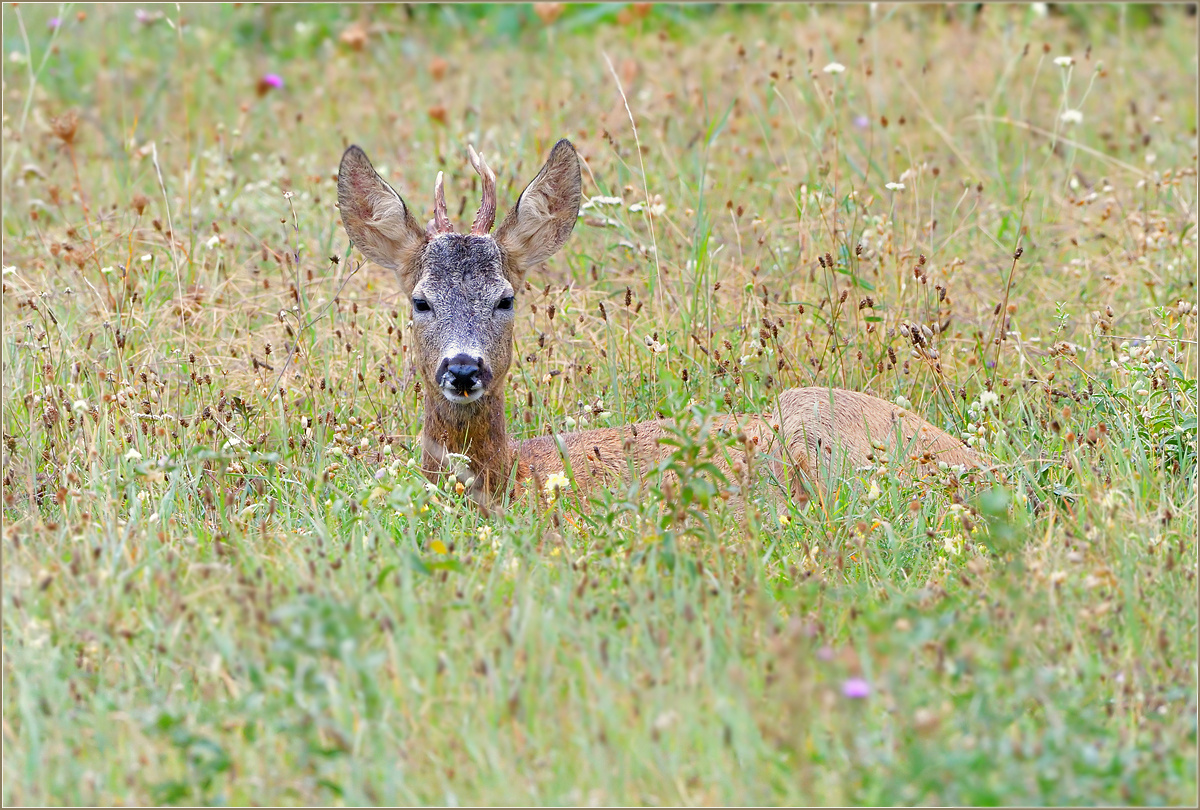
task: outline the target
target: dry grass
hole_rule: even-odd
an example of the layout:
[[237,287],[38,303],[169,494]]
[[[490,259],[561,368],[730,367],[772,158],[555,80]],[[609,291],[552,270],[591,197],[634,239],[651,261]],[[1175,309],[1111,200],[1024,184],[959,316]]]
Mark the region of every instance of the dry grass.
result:
[[[7,803],[1099,803],[1185,802],[1196,790],[1196,27],[1182,7],[1163,9],[1165,25],[1145,24],[1139,6],[1042,18],[1028,8],[788,7],[708,10],[634,6],[623,8],[184,7],[75,9],[4,7],[4,798]],[[760,501],[742,523],[720,510],[686,516],[695,489],[614,492],[588,510],[567,500],[546,514],[523,506],[497,523],[482,522],[453,492],[431,491],[409,466],[421,400],[406,376],[406,308],[390,275],[350,252],[334,208],[337,159],[354,141],[419,212],[431,210],[433,176],[443,169],[451,217],[471,216],[479,194],[464,152],[472,142],[497,172],[502,213],[560,136],[571,137],[584,160],[586,206],[572,239],[522,295],[509,415],[518,436],[702,410],[761,411],[786,386],[832,383],[898,399],[999,458],[1011,483],[980,494],[866,469],[821,506]],[[676,471],[698,450],[685,436]]]

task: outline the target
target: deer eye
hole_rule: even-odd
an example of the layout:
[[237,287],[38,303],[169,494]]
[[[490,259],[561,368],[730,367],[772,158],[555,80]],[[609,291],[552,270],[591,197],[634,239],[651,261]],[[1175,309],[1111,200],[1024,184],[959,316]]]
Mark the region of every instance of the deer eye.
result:
[[426,299],[413,297],[412,302],[413,307],[416,312],[425,313],[431,311],[431,307]]
[[514,303],[514,296],[509,296],[499,300],[499,301],[496,305],[496,309],[500,310],[509,311],[513,309]]

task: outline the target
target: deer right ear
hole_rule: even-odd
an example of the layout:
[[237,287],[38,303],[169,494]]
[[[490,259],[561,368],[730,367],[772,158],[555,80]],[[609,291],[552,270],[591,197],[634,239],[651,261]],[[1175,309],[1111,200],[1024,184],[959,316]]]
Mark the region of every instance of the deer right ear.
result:
[[356,146],[350,146],[343,155],[338,172],[338,204],[345,231],[355,245],[369,260],[397,272],[403,285],[410,290],[417,280],[411,277],[414,260],[426,241],[426,234],[413,217],[403,200],[375,171],[363,150]]
[[496,232],[495,237],[498,244],[513,257],[521,269],[543,261],[561,248],[571,233],[578,217],[581,201],[581,171],[575,149],[569,140],[563,139],[556,144],[543,168],[525,189]]

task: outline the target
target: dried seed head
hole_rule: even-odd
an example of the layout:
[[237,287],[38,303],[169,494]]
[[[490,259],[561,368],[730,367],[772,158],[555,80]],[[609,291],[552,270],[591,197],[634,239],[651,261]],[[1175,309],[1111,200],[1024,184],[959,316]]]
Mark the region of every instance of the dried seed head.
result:
[[541,19],[543,23],[548,25],[554,22],[564,11],[564,3],[541,2],[533,4],[534,13]]
[[77,113],[72,109],[62,115],[51,119],[51,129],[54,135],[64,143],[69,146],[73,145],[77,134],[79,121]]

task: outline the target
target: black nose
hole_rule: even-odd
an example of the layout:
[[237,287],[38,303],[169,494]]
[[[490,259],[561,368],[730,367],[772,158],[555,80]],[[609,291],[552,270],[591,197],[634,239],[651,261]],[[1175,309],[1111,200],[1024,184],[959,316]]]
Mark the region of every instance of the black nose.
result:
[[443,360],[437,377],[444,385],[449,384],[457,393],[466,394],[475,389],[480,382],[481,372],[481,361],[466,354],[458,354],[452,358]]

